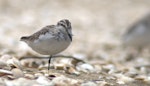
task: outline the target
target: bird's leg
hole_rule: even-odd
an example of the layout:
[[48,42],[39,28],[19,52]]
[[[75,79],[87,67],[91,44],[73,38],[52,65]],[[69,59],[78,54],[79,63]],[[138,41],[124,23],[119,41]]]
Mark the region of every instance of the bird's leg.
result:
[[48,62],[48,71],[49,73],[50,66],[52,55],[50,55]]

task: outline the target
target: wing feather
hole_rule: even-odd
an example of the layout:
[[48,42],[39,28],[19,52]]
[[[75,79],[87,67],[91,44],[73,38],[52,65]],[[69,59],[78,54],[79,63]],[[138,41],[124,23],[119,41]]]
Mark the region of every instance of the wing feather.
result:
[[[42,27],[44,28],[39,31],[35,33],[28,37],[29,40],[33,41],[39,38],[41,36],[39,35],[44,35],[49,32],[51,32],[53,34],[55,29],[55,25],[49,25],[45,27]],[[51,30],[50,31],[50,29],[51,29]]]

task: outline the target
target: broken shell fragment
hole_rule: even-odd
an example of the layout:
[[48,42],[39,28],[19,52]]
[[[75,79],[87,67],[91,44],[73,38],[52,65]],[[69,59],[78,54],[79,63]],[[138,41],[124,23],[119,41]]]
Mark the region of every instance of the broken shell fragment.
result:
[[66,67],[65,69],[65,73],[76,75],[80,75],[80,74],[75,68],[71,67]]
[[0,76],[8,75],[12,75],[12,72],[7,70],[1,69],[0,70]]
[[21,65],[19,60],[14,57],[10,59],[6,62],[9,67],[13,68],[17,68],[22,69],[22,65]]
[[64,67],[67,65],[63,64],[55,64],[54,67],[54,69],[59,70],[64,70]]

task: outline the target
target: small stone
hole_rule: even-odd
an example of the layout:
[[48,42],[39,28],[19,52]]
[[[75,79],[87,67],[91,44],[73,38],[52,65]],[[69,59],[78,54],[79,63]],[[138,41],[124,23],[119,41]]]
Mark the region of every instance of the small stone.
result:
[[116,74],[115,77],[117,77],[117,83],[120,84],[125,84],[125,83],[134,81],[134,79],[126,76],[122,74]]
[[0,68],[8,67],[7,66],[6,61],[0,59]]
[[79,86],[78,82],[79,84],[79,81],[78,80],[65,77],[66,76],[61,76],[54,78],[52,81],[52,85],[55,86]]
[[2,55],[0,59],[1,60],[6,61],[13,58],[12,57],[12,56],[5,54],[6,55]]
[[35,76],[32,74],[24,74],[24,77],[28,79],[35,79]]
[[75,68],[71,67],[66,67],[65,70],[66,73],[76,75],[80,75],[80,74]]
[[43,85],[47,85],[47,86],[51,85],[51,83],[49,79],[44,76],[39,76],[36,81],[41,84]]
[[3,78],[0,78],[0,85],[2,86],[6,86],[6,85]]
[[81,86],[97,86],[96,83],[92,82],[89,82],[81,84]]
[[87,56],[85,54],[81,54],[77,53],[79,54],[74,54],[73,57],[80,60],[85,60]]
[[102,67],[102,71],[105,72],[109,74],[111,74],[115,73],[116,69],[116,67],[112,64],[106,64],[108,65],[103,65]]
[[138,76],[136,76],[135,79],[138,80],[143,80],[144,81],[147,77],[148,76],[140,75]]
[[150,84],[150,76],[149,76],[143,81],[145,82],[149,84]]
[[14,68],[10,71],[12,71],[14,77],[17,78],[23,77],[24,75],[23,71],[17,68]]
[[54,69],[59,70],[64,70],[64,67],[67,65],[63,64],[55,64],[54,67]]
[[43,73],[35,73],[34,76],[36,77],[43,76]]
[[12,72],[7,70],[1,69],[0,70],[0,76],[8,75],[12,75]]
[[0,68],[6,69],[10,69],[10,67],[8,67],[7,62],[9,59],[12,59],[12,56],[5,54],[6,55],[2,55],[0,59]]
[[119,80],[115,83],[121,84],[125,84],[125,82],[121,80]]
[[32,80],[24,78],[17,78],[19,79],[11,80],[5,80],[5,82],[6,86],[41,86],[41,84],[39,84],[36,80]]
[[80,64],[76,67],[78,71],[86,72],[91,71],[89,72],[94,72],[95,71],[93,66],[89,64],[86,63],[82,64],[80,66]]
[[130,72],[128,72],[124,74],[132,78],[136,77],[138,74],[139,73],[128,71]]
[[22,69],[22,65],[21,65],[19,60],[14,57],[12,58],[8,60],[7,59],[7,63],[6,61],[7,65],[11,67],[12,68],[17,68]]

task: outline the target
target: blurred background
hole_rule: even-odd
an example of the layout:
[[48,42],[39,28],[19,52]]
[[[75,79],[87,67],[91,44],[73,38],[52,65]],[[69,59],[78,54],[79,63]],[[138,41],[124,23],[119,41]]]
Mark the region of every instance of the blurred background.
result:
[[[150,50],[141,50],[135,48],[144,48],[142,47],[150,43],[149,39],[150,37],[149,32],[150,34],[149,26],[150,28],[150,0],[0,0],[0,78],[1,86],[6,86],[6,82],[9,86],[12,84],[21,83],[14,86],[28,86],[35,83],[41,84],[36,86],[44,85],[49,86],[49,84],[54,85],[54,83],[59,86],[72,86],[77,80],[77,84],[73,86],[79,86],[79,84],[89,83],[81,86],[98,86],[92,84],[102,84],[100,86],[105,86],[103,85],[112,86],[150,86]],[[30,35],[39,30],[47,25],[54,25],[62,19],[67,19],[71,21],[73,33],[73,42],[62,54],[66,56],[71,56],[76,57],[79,59],[71,58],[58,58],[52,59],[51,64],[51,69],[49,74],[47,74],[47,69],[48,63],[46,59],[37,58],[39,55],[23,42],[19,41],[21,37]],[[61,83],[71,83],[71,85],[65,85]],[[149,85],[144,85],[141,81],[145,81],[143,82]],[[124,46],[125,43],[128,46]],[[35,56],[36,58],[30,58]],[[6,69],[4,72],[5,67],[6,65]]]
[[6,53],[11,51],[19,53],[25,50],[29,51],[28,50],[32,51],[27,45],[19,41],[21,36],[29,35],[39,30],[43,27],[47,25],[56,24],[59,20],[64,19],[68,19],[71,21],[73,29],[73,41],[70,47],[63,52],[63,54],[73,55],[75,54],[84,56],[88,58],[89,59],[109,59],[114,57],[114,61],[117,58],[124,57],[124,49],[120,48],[122,47],[121,38],[122,34],[126,31],[128,27],[138,20],[144,16],[149,13],[150,4],[150,0],[92,0],[94,1],[88,0],[37,0],[23,0],[25,1],[17,0],[0,0],[0,47],[1,53]]

